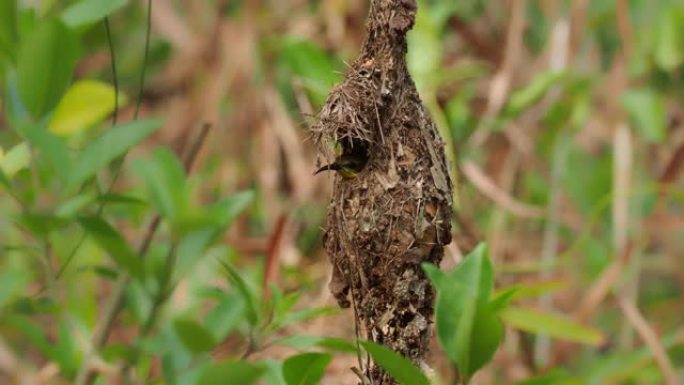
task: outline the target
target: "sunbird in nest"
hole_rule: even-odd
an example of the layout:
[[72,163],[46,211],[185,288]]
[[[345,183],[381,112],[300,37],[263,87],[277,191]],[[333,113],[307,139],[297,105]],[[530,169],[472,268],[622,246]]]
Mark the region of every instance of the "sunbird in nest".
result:
[[352,147],[345,142],[343,145],[343,151],[341,155],[337,157],[333,163],[325,165],[316,170],[314,174],[315,175],[321,172],[331,170],[336,171],[343,177],[349,179],[356,177],[364,168],[368,160],[367,144],[361,142],[357,143]]

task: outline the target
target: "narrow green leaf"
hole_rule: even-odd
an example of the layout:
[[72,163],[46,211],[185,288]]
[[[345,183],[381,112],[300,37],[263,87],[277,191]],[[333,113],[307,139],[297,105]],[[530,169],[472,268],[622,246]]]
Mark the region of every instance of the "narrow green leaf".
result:
[[223,340],[226,336],[244,321],[246,308],[245,302],[239,293],[220,291],[220,296],[219,301],[214,308],[211,309],[204,318],[204,324],[208,330],[210,330],[216,341]]
[[284,379],[288,385],[317,385],[323,376],[325,369],[332,360],[332,355],[328,353],[313,353],[305,353],[289,357],[283,363],[282,369]]
[[135,252],[131,248],[127,242],[119,232],[101,217],[92,216],[90,217],[83,217],[78,220],[80,224],[93,238],[101,248],[107,252],[118,265],[126,269],[132,276],[140,277],[142,273],[142,265],[140,260]]
[[655,27],[656,31],[656,41],[654,51],[655,61],[659,67],[666,71],[670,71],[674,70],[684,62],[684,32],[681,31],[684,26],[684,12],[680,6],[665,6],[658,18],[658,21]]
[[5,174],[1,167],[0,168],[0,185],[3,185],[7,190],[12,191],[12,186],[9,177],[6,175]]
[[638,89],[631,89],[622,94],[621,101],[623,106],[628,113],[635,127],[638,131],[646,140],[657,143],[662,143],[666,137],[666,109],[664,97],[651,89],[643,88]]
[[136,169],[143,179],[149,192],[151,201],[163,217],[171,222],[175,225],[178,221],[187,212],[189,201],[189,189],[187,185],[186,178],[182,165],[175,154],[167,148],[159,147],[153,153],[151,158],[146,160],[136,160]]
[[247,306],[247,317],[250,325],[255,326],[258,321],[258,316],[257,297],[237,271],[227,262],[220,260],[219,261],[226,271],[230,281],[242,296]]
[[21,41],[18,53],[17,66],[19,96],[30,113],[36,118],[41,118],[54,108],[69,84],[80,52],[80,44],[77,34],[58,20],[44,20],[37,24],[27,37]]
[[[527,298],[532,298],[561,290],[568,287],[568,281],[560,280],[542,280],[544,281],[525,282],[517,284],[507,288],[500,289],[495,292],[495,298],[505,295],[512,295],[511,301],[512,300]],[[514,291],[512,293],[508,294],[510,291]]]
[[200,375],[196,383],[198,385],[224,385],[229,384],[250,385],[255,383],[265,373],[265,368],[261,366],[242,361],[225,361],[220,363],[214,364],[206,368]]
[[216,344],[213,335],[205,328],[200,324],[192,320],[180,318],[174,321],[173,326],[176,333],[183,344],[190,352],[197,354],[211,350]]
[[74,338],[69,328],[68,324],[64,318],[60,318],[58,324],[58,337],[57,342],[54,346],[52,356],[52,358],[58,362],[61,369],[67,376],[73,375],[76,371],[78,367],[77,358],[77,350],[74,343]]
[[[654,356],[651,350],[648,346],[644,346],[625,351],[615,351],[608,354],[595,356],[592,360],[587,361],[580,370],[574,372],[581,380],[581,384],[621,384],[630,383],[629,378],[650,364],[654,364]],[[665,349],[671,354],[673,349],[681,345],[681,337],[676,331],[672,331],[660,338],[660,342]],[[663,383],[656,380],[651,383]]]
[[42,353],[49,357],[53,357],[54,353],[54,349],[48,340],[44,328],[36,324],[35,320],[25,316],[13,314],[4,318],[4,322],[19,332]]
[[49,214],[37,212],[25,212],[18,216],[18,223],[35,236],[41,238],[45,237],[54,230],[66,225],[67,221]]
[[128,0],[83,0],[70,6],[62,13],[62,20],[68,25],[73,28],[91,24],[103,19],[112,14],[127,4]]
[[232,224],[235,219],[254,201],[255,195],[254,191],[250,190],[236,193],[209,206],[208,211],[213,214],[217,225],[222,231]]
[[77,187],[90,178],[96,175],[98,171],[104,168],[111,162],[124,154],[133,147],[149,136],[161,126],[161,122],[157,120],[140,120],[115,126],[93,141],[86,147],[78,157],[74,164],[73,169],[70,175],[68,187],[73,188]]
[[541,99],[551,87],[564,77],[563,73],[555,71],[549,71],[547,72],[543,72],[534,77],[530,83],[524,87],[513,92],[508,100],[507,104],[504,108],[504,115],[508,118],[515,117]]
[[508,307],[500,312],[500,315],[506,324],[524,331],[536,334],[546,335],[550,337],[596,346],[600,346],[604,340],[603,334],[598,330],[581,325],[555,314],[532,309],[517,307]]
[[514,286],[497,292],[491,302],[490,306],[493,310],[497,312],[502,309],[508,306],[512,300],[514,300],[518,291],[518,287]]
[[0,272],[0,309],[4,308],[4,307],[17,297],[21,295],[26,287],[30,282],[30,277],[27,271],[20,269],[7,269]]
[[134,196],[126,194],[116,193],[107,193],[98,197],[99,202],[106,202],[110,204],[135,205],[144,205],[148,204],[144,200]]
[[91,193],[84,193],[71,198],[66,201],[62,203],[55,209],[54,214],[56,217],[68,219],[77,216],[83,209],[96,200],[96,195]]
[[293,311],[289,312],[282,317],[274,321],[274,324],[279,328],[298,323],[308,320],[320,317],[326,315],[334,314],[340,311],[338,308],[330,307],[321,307],[319,308],[305,309],[298,311]]
[[425,374],[410,361],[401,355],[381,345],[369,341],[365,341],[360,343],[368,352],[371,356],[374,362],[379,365],[401,385],[429,385],[430,383]]
[[29,148],[26,142],[23,142],[16,145],[4,154],[0,153],[0,169],[8,178],[12,178],[17,172],[25,168],[30,164],[31,156]]
[[16,60],[16,54],[18,42],[17,13],[17,0],[2,0],[0,3],[0,58],[4,55],[13,62]]
[[283,377],[282,370],[283,363],[279,360],[263,360],[259,363],[264,366],[267,372],[263,375],[263,380],[266,385],[287,385]]
[[55,136],[46,130],[45,127],[38,125],[27,125],[19,129],[29,142],[39,150],[39,156],[44,157],[46,162],[62,183],[67,183],[72,167],[72,160],[66,143],[60,138]]
[[[100,122],[113,112],[117,103],[115,103],[115,91],[114,87],[106,83],[94,80],[81,80],[74,83],[67,91],[60,101],[51,117],[48,129],[56,135],[65,136],[81,132]],[[125,104],[126,100],[125,95],[119,95],[119,100],[118,105],[121,106]]]

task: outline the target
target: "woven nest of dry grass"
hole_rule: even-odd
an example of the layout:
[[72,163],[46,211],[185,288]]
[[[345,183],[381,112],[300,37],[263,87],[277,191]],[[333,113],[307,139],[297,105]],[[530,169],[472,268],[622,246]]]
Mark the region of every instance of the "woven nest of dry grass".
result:
[[[344,81],[332,89],[311,132],[322,153],[327,156],[333,142],[340,143],[343,151],[351,151],[355,145],[367,149],[368,160],[362,171],[354,178],[335,177],[332,197],[329,204],[324,242],[333,267],[330,289],[342,307],[354,306],[361,329],[366,338],[382,343],[416,361],[422,361],[427,351],[434,293],[420,266],[422,262],[439,263],[443,254],[443,246],[451,241],[451,186],[443,144],[435,125],[423,106],[405,64],[406,43],[405,34],[412,24],[415,8],[406,0],[374,2],[368,22],[369,34],[359,57],[352,65]],[[380,382],[386,376],[379,368],[367,368],[368,376]]]

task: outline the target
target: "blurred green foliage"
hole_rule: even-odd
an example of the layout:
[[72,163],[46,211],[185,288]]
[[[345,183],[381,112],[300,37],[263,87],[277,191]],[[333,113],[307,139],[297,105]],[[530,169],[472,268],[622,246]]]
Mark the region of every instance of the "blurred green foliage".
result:
[[[254,158],[237,159],[214,153],[189,176],[189,163],[167,145],[158,145],[166,116],[133,120],[123,110],[162,102],[164,92],[180,96],[196,82],[210,86],[215,73],[181,82],[180,90],[152,84],[137,99],[140,71],[159,78],[179,49],[177,43],[153,36],[150,47],[145,47],[146,12],[138,3],[124,0],[2,1],[0,12],[0,347],[23,360],[17,371],[37,372],[46,361],[57,365],[56,383],[75,383],[95,356],[143,382],[177,384],[259,383],[282,385],[319,383],[335,358],[354,360],[368,354],[401,384],[425,384],[434,380],[405,359],[377,344],[303,333],[310,321],[336,313],[332,308],[307,306],[308,289],[321,287],[311,260],[282,268],[286,288],[265,280],[268,258],[245,258],[226,233],[270,235],[269,193],[258,188]],[[460,161],[476,161],[509,196],[551,214],[557,201],[559,216],[520,218],[489,200],[481,190],[460,177],[459,236],[468,221],[491,247],[478,246],[450,271],[424,266],[436,289],[436,336],[453,371],[435,376],[465,382],[482,375],[493,383],[512,383],[505,364],[513,361],[530,376],[517,384],[662,384],[665,380],[650,348],[632,337],[635,331],[609,295],[629,288],[673,365],[680,373],[684,363],[681,323],[683,229],[668,225],[684,215],[684,197],[676,168],[668,189],[661,189],[661,177],[681,145],[684,68],[684,3],[679,0],[632,0],[625,2],[631,34],[626,42],[615,0],[595,0],[581,10],[582,24],[562,69],[548,65],[557,28],[572,27],[575,1],[522,1],[524,20],[517,61],[509,72],[502,72],[510,15],[503,3],[474,0],[423,0],[408,40],[408,65],[423,100],[440,129],[455,172]],[[243,89],[218,101],[221,116],[247,116],[244,126],[228,127],[227,140],[245,140],[244,147],[260,152],[252,125],[262,117],[253,96],[272,87],[288,118],[297,123],[310,119],[305,107],[319,108],[357,50],[366,6],[333,0],[253,6],[241,1],[204,2],[218,9],[193,24],[205,27],[217,15],[239,32],[252,31],[253,77],[241,83]],[[589,322],[573,320],[574,310],[623,252],[614,244],[621,224],[616,221],[618,167],[613,125],[628,124],[630,152],[626,235],[634,249]],[[296,205],[289,219],[299,226],[293,246],[305,255],[318,255],[326,196]],[[93,338],[102,326],[105,309],[119,282],[125,283],[114,333],[120,334],[93,349]],[[571,354],[557,354],[554,368],[533,362],[534,343],[549,337],[574,343]],[[504,75],[509,89],[500,107],[487,110],[490,83]],[[222,167],[234,167],[253,178],[246,183],[215,184]],[[551,222],[558,227],[551,261],[539,257]],[[111,48],[116,52],[117,82],[108,65],[85,66]],[[279,175],[277,199],[287,200],[296,186]],[[517,338],[501,354],[507,359],[495,360],[496,349],[513,333]],[[272,346],[284,348],[288,355],[269,360],[264,354]],[[518,162],[508,187],[503,168]],[[292,166],[285,150],[278,149],[284,170]],[[554,296],[556,309],[544,306],[539,297]],[[168,2],[176,11],[187,10],[184,2]],[[107,36],[104,19],[110,18],[113,36]],[[335,38],[334,16],[344,32]],[[494,139],[479,145],[472,142],[477,136]],[[106,122],[113,113],[125,123]],[[0,381],[11,375],[0,366]],[[189,56],[210,63],[218,58]],[[614,86],[622,75],[622,88]]]

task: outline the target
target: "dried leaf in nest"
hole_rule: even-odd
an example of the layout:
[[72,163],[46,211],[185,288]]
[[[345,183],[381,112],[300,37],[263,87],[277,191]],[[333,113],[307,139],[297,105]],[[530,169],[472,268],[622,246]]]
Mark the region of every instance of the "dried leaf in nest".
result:
[[[340,142],[343,154],[360,147],[367,158],[365,165],[353,178],[337,176],[334,181],[333,195],[329,204],[324,244],[333,266],[333,275],[329,288],[343,308],[355,304],[357,319],[368,339],[381,343],[417,362],[423,361],[427,352],[434,295],[429,281],[420,267],[421,262],[439,263],[443,255],[443,246],[451,241],[451,185],[443,144],[434,123],[425,110],[406,67],[406,31],[412,27],[416,11],[415,0],[373,0],[367,24],[368,34],[360,55],[352,65],[343,82],[332,89],[313,129],[313,134],[323,153],[330,142]],[[365,373],[376,384],[393,384],[392,380],[378,367],[364,368]]]

